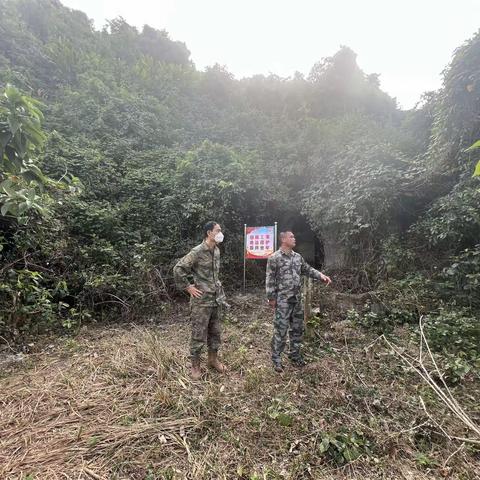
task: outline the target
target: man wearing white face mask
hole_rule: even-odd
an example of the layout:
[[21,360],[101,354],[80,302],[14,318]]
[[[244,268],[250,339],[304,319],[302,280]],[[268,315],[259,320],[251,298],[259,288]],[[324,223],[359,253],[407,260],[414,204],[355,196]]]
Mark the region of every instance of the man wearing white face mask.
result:
[[[200,359],[201,353],[206,343],[208,350],[208,366],[221,373],[225,372],[226,368],[218,359],[218,350],[221,342],[220,331],[220,308],[226,304],[222,285],[219,279],[220,261],[220,252],[218,245],[224,238],[220,225],[215,222],[211,221],[206,223],[203,230],[204,236],[203,242],[194,248],[174,266],[175,281],[178,288],[188,293],[190,297],[192,332],[190,345],[191,367],[191,375],[194,380],[198,380],[201,376]],[[193,283],[190,281],[193,276]]]

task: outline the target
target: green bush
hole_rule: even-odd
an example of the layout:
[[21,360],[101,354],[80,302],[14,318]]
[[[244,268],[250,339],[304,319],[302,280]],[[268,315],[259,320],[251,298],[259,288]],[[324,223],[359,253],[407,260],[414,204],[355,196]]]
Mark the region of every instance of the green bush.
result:
[[480,308],[480,244],[475,247],[466,249],[452,257],[450,265],[444,268],[442,272],[437,276],[436,283],[436,287],[440,295],[447,300],[460,306],[464,306],[476,308]]
[[336,464],[339,465],[343,465],[357,459],[362,455],[370,456],[372,454],[371,443],[361,431],[354,431],[352,432],[344,431],[333,433],[326,433],[322,435],[322,440],[318,448],[319,453],[325,456]]
[[9,268],[0,284],[0,334],[14,337],[28,333],[37,333],[61,324],[67,328],[72,328],[84,317],[76,310],[71,308],[64,300],[68,293],[66,283],[62,281],[53,282],[37,271],[33,271],[26,269],[17,270]]
[[480,318],[467,309],[451,310],[442,309],[437,315],[431,314],[426,317],[425,324],[425,329],[426,337],[431,348],[439,352],[447,354],[454,354],[458,357],[475,363],[480,360]]

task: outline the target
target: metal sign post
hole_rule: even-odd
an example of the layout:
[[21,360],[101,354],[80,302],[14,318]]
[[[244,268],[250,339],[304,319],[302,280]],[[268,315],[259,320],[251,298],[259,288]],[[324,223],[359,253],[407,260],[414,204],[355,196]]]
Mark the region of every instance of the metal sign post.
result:
[[244,224],[244,236],[243,255],[243,291],[244,295],[246,291],[246,251],[247,247],[246,243],[247,235],[247,224]]
[[277,222],[275,222],[274,225],[274,250],[276,251],[278,247],[277,232]]

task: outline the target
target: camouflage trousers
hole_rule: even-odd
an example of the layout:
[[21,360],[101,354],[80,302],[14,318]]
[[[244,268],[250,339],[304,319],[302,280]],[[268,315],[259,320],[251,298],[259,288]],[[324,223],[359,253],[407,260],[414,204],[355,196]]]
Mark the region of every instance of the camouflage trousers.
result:
[[190,348],[190,354],[192,358],[199,357],[206,343],[209,351],[217,351],[221,343],[221,335],[220,320],[221,318],[219,306],[208,306],[191,304],[191,327],[192,325]]
[[278,364],[281,360],[281,355],[285,348],[287,339],[287,332],[289,337],[289,350],[288,355],[290,359],[297,360],[301,357],[300,350],[303,339],[304,329],[304,318],[303,305],[301,301],[293,303],[282,302],[277,304],[275,311],[274,324],[274,331],[272,341],[272,361]]

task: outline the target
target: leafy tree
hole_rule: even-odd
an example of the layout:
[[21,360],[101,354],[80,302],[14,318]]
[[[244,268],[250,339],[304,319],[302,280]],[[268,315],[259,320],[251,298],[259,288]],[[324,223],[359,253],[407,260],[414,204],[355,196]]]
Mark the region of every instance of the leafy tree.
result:
[[29,209],[36,209],[39,213],[43,212],[42,192],[47,180],[38,166],[37,155],[45,140],[45,135],[40,128],[43,116],[39,108],[40,103],[31,98],[21,94],[17,89],[9,85],[3,90],[0,106],[0,158],[2,166],[0,173],[0,211],[3,216],[10,215],[22,221],[26,221],[25,214]]
[[[459,292],[463,286],[476,293],[478,221],[478,179],[472,177],[471,153],[464,151],[480,137],[478,118],[479,34],[460,47],[445,72],[443,89],[425,94],[415,109],[404,113],[380,87],[380,75],[361,71],[354,51],[347,47],[316,63],[307,77],[297,73],[291,78],[258,75],[238,81],[225,67],[215,65],[198,72],[184,43],[172,41],[166,32],[145,26],[140,31],[121,18],[112,19],[100,33],[83,13],[70,10],[52,0],[0,0],[0,84],[5,91],[0,109],[1,187],[0,241],[4,263],[15,265],[0,274],[4,294],[0,299],[1,308],[10,313],[4,324],[34,325],[34,312],[41,308],[51,313],[44,323],[55,325],[90,314],[112,316],[136,313],[155,306],[165,298],[171,285],[171,267],[199,238],[200,225],[213,218],[223,223],[227,234],[223,250],[224,271],[233,286],[241,260],[242,227],[245,222],[259,223],[302,217],[323,241],[338,244],[344,254],[342,267],[357,275],[356,289],[399,287],[405,294],[425,282],[423,311],[455,292],[465,308],[471,308]],[[80,195],[65,195],[61,192],[76,188],[73,178],[79,177],[84,187]],[[22,315],[13,307],[16,288],[22,291]],[[409,318],[421,309],[410,308]]]
[[[467,152],[475,150],[479,148],[480,148],[480,140],[478,140],[466,150]],[[474,176],[480,176],[480,160],[479,160],[476,165],[473,175]]]

